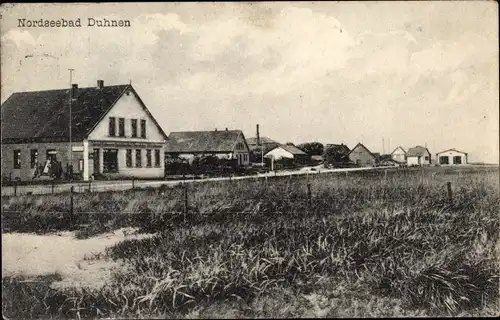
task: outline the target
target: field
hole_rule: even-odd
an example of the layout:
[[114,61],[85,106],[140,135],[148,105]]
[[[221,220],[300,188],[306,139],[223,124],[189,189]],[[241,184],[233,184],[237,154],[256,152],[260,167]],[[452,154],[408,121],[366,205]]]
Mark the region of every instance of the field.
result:
[[[68,214],[69,195],[3,197],[2,202],[2,243],[8,237],[41,237],[71,235],[67,242],[85,242],[123,228],[133,230],[137,234],[122,241],[109,242],[100,252],[85,257],[85,261],[109,266],[109,277],[99,277],[99,269],[90,269],[92,276],[106,280],[97,286],[74,282],[60,286],[67,275],[56,270],[43,274],[18,270],[4,270],[2,277],[3,314],[9,318],[75,318],[98,317],[137,318],[165,317],[184,318],[321,317],[471,316],[500,315],[499,291],[500,255],[500,196],[498,167],[492,168],[401,170],[364,172],[203,183],[188,186],[106,193],[83,193],[74,195],[73,214]],[[63,241],[54,246],[48,240],[39,243],[48,251],[59,253],[64,258]],[[447,182],[451,182],[451,195],[447,189]]]

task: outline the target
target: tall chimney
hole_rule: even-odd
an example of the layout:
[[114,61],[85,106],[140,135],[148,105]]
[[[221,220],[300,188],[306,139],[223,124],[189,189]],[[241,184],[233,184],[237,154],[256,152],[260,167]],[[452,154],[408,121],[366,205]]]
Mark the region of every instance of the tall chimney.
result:
[[256,138],[257,146],[260,146],[260,139],[259,128],[259,124],[257,124],[256,127]]
[[97,80],[97,89],[103,89],[104,85],[104,81],[102,80]]
[[78,84],[72,84],[71,97],[73,99],[77,99],[78,95]]

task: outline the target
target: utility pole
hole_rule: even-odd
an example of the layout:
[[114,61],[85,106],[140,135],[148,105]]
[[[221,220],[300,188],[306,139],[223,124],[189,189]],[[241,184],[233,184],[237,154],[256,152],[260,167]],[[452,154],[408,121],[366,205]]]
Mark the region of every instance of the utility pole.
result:
[[383,154],[385,154],[385,145],[384,138],[382,137],[383,151],[382,155]]
[[70,68],[71,69],[68,69],[70,72],[69,95],[69,144],[70,160],[70,164],[69,168],[72,176],[73,171],[72,169],[73,163],[72,142],[72,101],[73,97],[72,80],[72,72],[75,70]]

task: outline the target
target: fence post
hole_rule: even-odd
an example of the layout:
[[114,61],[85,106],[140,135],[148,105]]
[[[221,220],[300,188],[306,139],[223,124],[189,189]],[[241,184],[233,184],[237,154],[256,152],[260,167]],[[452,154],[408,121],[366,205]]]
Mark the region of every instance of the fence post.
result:
[[54,180],[51,180],[51,192],[53,195],[54,191]]
[[448,199],[451,204],[453,198],[452,197],[452,193],[451,182],[447,182],[447,185]]
[[387,180],[387,168],[384,172],[384,180]]
[[89,181],[88,185],[89,183],[88,187],[88,191],[91,192],[91,180],[89,177]]
[[184,188],[184,222],[186,222],[186,216],[188,212],[188,192],[187,185],[185,185]]
[[17,196],[17,185],[18,183],[16,179],[14,182],[14,196]]
[[311,185],[309,182],[307,185],[308,201],[309,207],[313,206],[312,205],[311,187]]
[[70,219],[72,222],[74,211],[74,186],[71,186],[70,191]]
[[135,187],[135,179],[133,175],[132,177],[132,189],[136,188]]

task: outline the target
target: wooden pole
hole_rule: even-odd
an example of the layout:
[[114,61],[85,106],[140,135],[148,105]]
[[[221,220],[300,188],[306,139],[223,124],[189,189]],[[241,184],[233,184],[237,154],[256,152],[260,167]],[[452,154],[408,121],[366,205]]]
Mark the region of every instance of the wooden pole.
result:
[[74,186],[71,186],[70,191],[70,219],[74,218],[73,217],[74,211]]
[[54,192],[54,180],[51,180],[51,191],[53,195]]
[[135,178],[136,177],[132,176],[132,189],[136,188],[135,187]]
[[447,182],[447,187],[448,199],[450,203],[451,203],[453,199],[452,197],[452,193],[451,182]]
[[186,222],[186,216],[188,212],[188,192],[187,185],[185,185],[184,188],[184,222]]
[[16,179],[14,182],[14,196],[17,196],[17,185],[18,183]]
[[88,191],[91,192],[91,180],[89,177],[88,187]]

